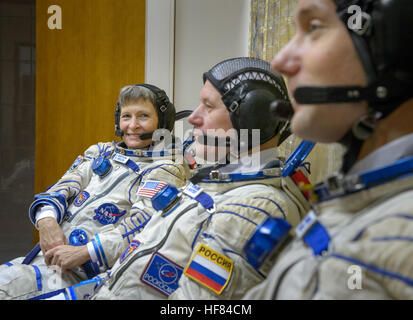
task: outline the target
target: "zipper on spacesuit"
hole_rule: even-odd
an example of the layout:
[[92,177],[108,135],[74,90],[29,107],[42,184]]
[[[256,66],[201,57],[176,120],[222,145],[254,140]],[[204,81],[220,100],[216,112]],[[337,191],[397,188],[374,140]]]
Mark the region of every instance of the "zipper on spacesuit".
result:
[[112,282],[109,287],[109,290],[111,290],[117,281],[126,269],[136,260],[144,256],[157,251],[162,247],[168,238],[171,231],[173,227],[179,218],[185,214],[185,213],[198,206],[198,203],[194,203],[190,205],[185,209],[178,214],[172,222],[168,229],[166,234],[158,244],[153,247],[147,249],[139,252],[135,255],[130,258],[113,276],[112,278],[111,276]]
[[[128,171],[123,174],[107,189],[102,193],[93,197],[82,209],[83,210],[92,203],[97,200],[105,196],[116,187],[119,182],[129,176],[129,171]],[[67,220],[67,222],[71,222],[74,218],[81,210],[78,210],[75,214],[71,215]]]

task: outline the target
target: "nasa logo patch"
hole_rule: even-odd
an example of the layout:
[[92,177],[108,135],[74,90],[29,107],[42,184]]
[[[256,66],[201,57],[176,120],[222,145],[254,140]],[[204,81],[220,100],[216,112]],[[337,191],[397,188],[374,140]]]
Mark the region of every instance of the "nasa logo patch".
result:
[[121,212],[116,206],[110,203],[104,203],[97,208],[99,209],[94,210],[95,216],[92,218],[97,221],[104,225],[113,224],[117,222],[127,211],[125,210]]
[[155,252],[152,256],[140,278],[142,282],[150,286],[166,296],[168,296],[174,292],[178,287],[178,282],[183,272],[183,268],[176,264],[159,253]]

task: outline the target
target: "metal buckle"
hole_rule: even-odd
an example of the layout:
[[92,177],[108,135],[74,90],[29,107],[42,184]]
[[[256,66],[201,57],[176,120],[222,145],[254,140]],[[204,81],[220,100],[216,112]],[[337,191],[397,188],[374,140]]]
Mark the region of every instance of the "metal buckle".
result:
[[272,176],[277,177],[281,176],[282,170],[281,168],[266,168],[268,169],[263,169],[263,174],[266,176]]
[[138,149],[136,149],[135,151],[134,149],[134,154],[138,156],[140,156],[144,155],[143,151]]
[[221,173],[217,170],[212,170],[209,175],[210,180],[217,181],[231,181],[230,175],[229,174],[225,174]]
[[345,181],[345,188],[349,191],[354,192],[362,189],[366,186],[361,182],[360,176],[356,175],[352,175],[354,176],[350,176],[346,177]]
[[229,107],[229,110],[232,112],[234,112],[238,109],[239,105],[237,101],[233,101]]
[[206,209],[207,213],[212,214],[216,212],[216,207],[215,202],[213,206],[214,207],[212,207],[208,209]]
[[220,180],[221,176],[220,172],[217,170],[212,170],[209,175],[210,179],[216,181]]
[[357,122],[353,124],[352,131],[355,136],[356,137],[361,140],[366,140],[372,133],[376,126],[377,122],[381,115],[380,113],[372,113],[370,112],[358,120]]
[[341,194],[344,192],[343,179],[343,175],[338,173],[337,173],[332,176],[327,178],[326,183],[329,193],[329,194],[333,196]]

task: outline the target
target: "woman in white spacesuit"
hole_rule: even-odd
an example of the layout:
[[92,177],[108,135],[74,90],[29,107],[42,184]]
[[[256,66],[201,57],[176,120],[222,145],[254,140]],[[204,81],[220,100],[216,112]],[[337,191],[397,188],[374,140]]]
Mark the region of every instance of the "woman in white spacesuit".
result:
[[[0,266],[0,299],[25,299],[47,292],[70,286],[81,281],[93,277],[111,267],[114,261],[105,255],[105,250],[117,245],[122,247],[124,240],[127,248],[129,239],[141,231],[150,219],[153,212],[152,208],[143,208],[139,202],[138,189],[144,175],[149,176],[154,168],[161,168],[156,175],[158,183],[147,187],[148,191],[155,190],[167,183],[179,187],[184,185],[189,174],[188,167],[180,161],[172,161],[182,157],[174,147],[159,149],[152,140],[152,133],[158,129],[173,130],[175,119],[175,108],[162,89],[146,84],[140,84],[125,87],[121,90],[115,112],[115,132],[123,141],[117,142],[99,143],[88,148],[83,155],[78,157],[64,176],[44,193],[36,195],[29,211],[31,220],[39,231],[40,242],[27,256],[15,259]],[[111,233],[111,237],[100,237],[101,233],[118,225],[128,232]]]
[[288,77],[290,94],[295,98],[291,130],[304,139],[326,143],[339,142],[345,145],[348,151],[344,158],[342,172],[329,178],[312,191],[315,199],[314,209],[291,234],[291,241],[279,255],[266,280],[254,288],[246,295],[245,299],[413,299],[413,89],[413,62],[411,55],[413,48],[412,24],[413,4],[412,0],[299,0],[295,16],[297,29],[295,36],[272,61],[273,69]]

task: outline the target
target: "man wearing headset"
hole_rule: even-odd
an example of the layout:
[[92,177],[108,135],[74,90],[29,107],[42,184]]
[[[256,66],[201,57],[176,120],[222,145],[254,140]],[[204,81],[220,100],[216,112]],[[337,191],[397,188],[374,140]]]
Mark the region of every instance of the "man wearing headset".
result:
[[[272,71],[268,62],[251,58],[235,58],[220,62],[204,74],[204,85],[200,94],[200,104],[187,120],[194,125],[195,142],[192,149],[198,158],[209,158],[215,165],[200,168],[186,186],[179,189],[168,186],[150,197],[150,205],[157,210],[142,232],[134,238],[129,248],[122,253],[112,269],[110,275],[93,295],[93,299],[240,299],[247,289],[263,280],[269,267],[258,262],[265,250],[257,239],[256,226],[264,224],[266,228],[274,220],[297,225],[309,207],[305,196],[290,177],[281,179],[281,163],[277,158],[276,146],[288,135],[288,118],[277,117],[277,122],[273,121],[268,108],[276,100],[288,108],[289,104],[286,88],[282,78]],[[305,180],[307,173],[305,168],[296,168],[301,178]]]
[[412,26],[413,2],[406,0],[299,0],[295,16],[297,30],[295,36],[272,61],[272,68],[287,77],[290,95],[294,97],[293,106],[292,131],[304,139],[323,143],[340,142],[348,148],[341,171],[313,189],[314,208],[298,227],[289,231],[273,250],[284,246],[284,250],[276,253],[274,265],[266,280],[249,291],[245,299],[413,299],[413,177],[413,60],[411,56],[413,37],[409,31]]

